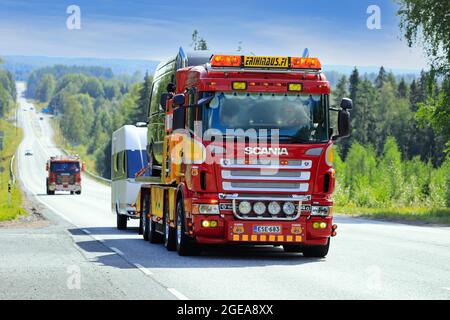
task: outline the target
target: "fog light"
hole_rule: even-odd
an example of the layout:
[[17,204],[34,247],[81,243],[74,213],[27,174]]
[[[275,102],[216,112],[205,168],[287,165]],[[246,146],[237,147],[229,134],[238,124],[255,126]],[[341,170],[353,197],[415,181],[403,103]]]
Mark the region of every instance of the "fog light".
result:
[[210,220],[210,227],[212,228],[216,228],[218,226],[218,222],[216,220],[212,220],[211,222]]
[[278,215],[280,213],[281,209],[281,207],[279,203],[275,202],[270,202],[268,206],[268,210],[271,215]]
[[294,214],[295,212],[295,205],[291,202],[285,202],[283,206],[283,211],[286,215],[290,216]]
[[320,223],[320,228],[322,229],[326,229],[327,227],[327,223],[323,222]]
[[314,222],[313,225],[314,230],[315,229],[319,229],[320,227],[320,223],[318,222]]
[[206,220],[203,220],[202,223],[202,227],[205,228],[209,228],[210,226],[210,221]]
[[242,201],[239,205],[239,212],[245,215],[250,213],[252,208],[251,207],[251,203],[247,201]]
[[253,207],[254,212],[258,215],[263,215],[265,213],[266,209],[266,205],[262,202],[256,202]]

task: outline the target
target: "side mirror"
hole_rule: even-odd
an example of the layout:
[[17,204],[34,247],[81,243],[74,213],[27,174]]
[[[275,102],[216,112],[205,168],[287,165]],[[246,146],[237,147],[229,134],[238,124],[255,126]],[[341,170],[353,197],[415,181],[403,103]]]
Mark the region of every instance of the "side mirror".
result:
[[173,104],[176,106],[183,106],[185,102],[185,98],[184,94],[178,94],[173,97]]
[[350,136],[350,113],[345,109],[339,111],[338,116],[338,131],[339,135],[333,136],[332,140],[336,140],[340,138],[345,138]]
[[86,170],[86,165],[83,161],[81,168],[82,172],[85,172]]
[[340,106],[342,109],[347,110],[351,110],[353,107],[353,103],[351,99],[347,98],[343,98],[341,101]]

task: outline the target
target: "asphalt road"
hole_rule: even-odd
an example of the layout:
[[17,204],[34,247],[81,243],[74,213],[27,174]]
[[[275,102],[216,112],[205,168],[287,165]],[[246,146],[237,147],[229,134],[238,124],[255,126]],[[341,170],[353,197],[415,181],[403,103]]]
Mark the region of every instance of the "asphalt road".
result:
[[[417,226],[343,217],[336,217],[338,236],[333,239],[329,255],[324,259],[308,259],[299,254],[285,254],[281,248],[265,247],[244,247],[210,248],[198,257],[180,257],[175,253],[166,251],[162,245],[152,245],[137,235],[136,221],[128,231],[115,230],[115,217],[110,211],[110,189],[84,176],[82,196],[64,194],[52,196],[45,195],[45,162],[48,156],[60,153],[52,141],[52,132],[47,115],[41,121],[30,105],[21,97],[19,114],[20,124],[24,129],[25,139],[18,151],[19,177],[30,200],[38,202],[51,223],[48,227],[13,229],[0,229],[0,298],[132,299],[138,298],[153,299],[401,299],[450,299],[450,227]],[[24,149],[34,149],[33,157],[24,157]],[[23,86],[18,85],[19,92],[23,91]]]

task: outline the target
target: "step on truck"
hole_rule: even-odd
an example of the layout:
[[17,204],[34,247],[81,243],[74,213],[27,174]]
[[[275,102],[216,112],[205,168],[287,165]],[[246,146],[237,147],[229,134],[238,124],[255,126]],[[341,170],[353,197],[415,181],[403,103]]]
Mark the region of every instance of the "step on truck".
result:
[[81,171],[85,171],[85,167],[78,156],[74,155],[70,155],[68,156],[53,156],[46,162],[46,170],[48,173],[46,180],[46,191],[47,195],[54,195],[56,191],[70,192],[71,195],[76,194],[80,195],[82,191],[81,184]]
[[[155,72],[148,115],[147,157],[148,165],[139,173],[146,172],[146,176],[137,175],[136,180],[142,183],[135,203],[143,238],[153,243],[163,243],[168,250],[176,250],[181,255],[198,254],[201,246],[234,244],[283,246],[285,252],[300,252],[309,257],[323,257],[327,255],[331,237],[335,236],[337,226],[333,224],[333,204],[332,195],[335,185],[335,172],[333,168],[333,143],[340,138],[349,137],[351,100],[344,97],[339,107],[330,107],[330,85],[323,73],[319,59],[306,57],[225,55],[200,52],[188,55],[181,49],[176,57],[160,64]],[[337,131],[331,125],[332,114],[337,114]]]

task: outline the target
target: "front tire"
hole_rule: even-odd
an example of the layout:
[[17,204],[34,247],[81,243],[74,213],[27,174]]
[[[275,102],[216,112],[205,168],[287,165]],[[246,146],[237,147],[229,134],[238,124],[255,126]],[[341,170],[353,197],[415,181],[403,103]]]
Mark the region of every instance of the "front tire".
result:
[[330,239],[328,239],[328,241],[326,245],[312,246],[308,246],[303,248],[302,250],[303,252],[303,256],[307,257],[316,258],[323,258],[328,254],[330,243]]
[[184,210],[183,206],[182,201],[178,201],[177,206],[176,222],[177,227],[176,232],[176,247],[177,251],[180,256],[190,256],[199,254],[199,249],[186,234],[185,219]]

